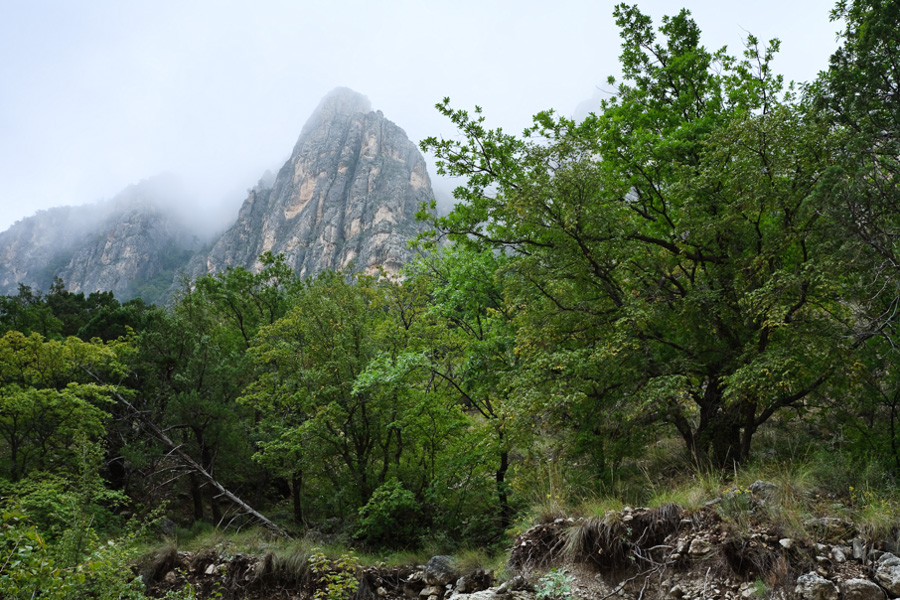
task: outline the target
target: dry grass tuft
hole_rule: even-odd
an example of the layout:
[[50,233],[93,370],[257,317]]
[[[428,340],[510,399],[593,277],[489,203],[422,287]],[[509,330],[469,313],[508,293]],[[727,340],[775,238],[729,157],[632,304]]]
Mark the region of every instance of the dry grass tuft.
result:
[[777,552],[763,544],[757,544],[737,536],[733,536],[721,544],[719,550],[726,563],[732,572],[743,580],[762,574],[767,578],[766,583],[771,587],[777,586],[788,573],[788,567],[783,553]]
[[552,564],[561,558],[566,545],[566,535],[561,524],[555,523],[544,523],[533,527],[517,537],[509,558],[509,566],[513,569],[527,569],[542,568]]
[[282,583],[288,583],[301,585],[309,583],[310,577],[309,559],[310,551],[303,547],[297,547],[286,553],[266,553],[266,567],[271,569],[270,573],[272,578]]
[[680,524],[683,512],[681,507],[673,503],[668,503],[644,512],[634,513],[631,527],[633,532],[639,536],[634,539],[634,544],[642,548],[652,547],[660,544],[671,534],[676,532]]
[[628,563],[629,542],[628,544],[629,528],[623,523],[621,513],[609,512],[602,517],[594,517],[584,520],[570,530],[566,546],[566,553],[576,562],[588,563],[605,570],[620,570]]
[[171,571],[177,567],[179,563],[178,558],[178,550],[174,543],[169,542],[142,558],[139,562],[139,569],[145,585],[149,586],[161,581],[167,573]]
[[665,504],[654,509],[637,511],[630,513],[609,512],[601,518],[597,517],[587,519],[572,528],[569,532],[565,551],[574,561],[591,564],[600,569],[610,571],[621,570],[632,564],[637,558],[645,557],[658,546],[671,534],[677,532],[683,513],[682,509],[674,504]]

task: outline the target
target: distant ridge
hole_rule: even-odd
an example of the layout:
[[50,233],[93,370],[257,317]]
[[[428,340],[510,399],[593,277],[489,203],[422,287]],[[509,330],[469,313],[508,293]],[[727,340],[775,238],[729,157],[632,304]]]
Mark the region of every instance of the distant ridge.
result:
[[85,206],[52,208],[19,221],[0,235],[0,293],[15,294],[20,283],[46,292],[55,277],[61,278],[70,292],[112,291],[119,298],[126,300],[143,294],[150,303],[164,299],[174,273],[181,268],[199,247],[199,242],[169,207],[183,194],[172,176],[162,175],[130,186],[110,200]]
[[407,242],[425,228],[414,217],[421,203],[434,197],[423,156],[402,129],[374,110],[365,96],[346,88],[337,88],[325,96],[304,126],[290,158],[274,177],[268,172],[248,194],[233,225],[219,237],[205,243],[195,226],[178,214],[177,206],[190,204],[191,200],[169,176],[159,176],[128,187],[111,200],[87,206],[53,208],[22,220],[0,234],[0,294],[16,294],[19,284],[46,291],[55,277],[60,277],[71,292],[113,291],[120,300],[140,297],[149,302],[164,302],[179,271],[193,278],[237,265],[255,271],[261,267],[257,257],[267,251],[284,254],[288,264],[303,277],[329,269],[396,272],[413,256]]

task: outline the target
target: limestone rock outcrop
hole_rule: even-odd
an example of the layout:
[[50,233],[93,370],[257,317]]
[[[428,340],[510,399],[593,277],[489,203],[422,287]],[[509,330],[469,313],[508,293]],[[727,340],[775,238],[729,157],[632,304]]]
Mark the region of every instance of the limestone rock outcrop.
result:
[[258,257],[265,252],[285,255],[288,265],[301,276],[310,276],[327,269],[348,269],[356,271],[372,271],[381,268],[394,273],[413,256],[406,244],[424,227],[414,219],[421,203],[432,199],[431,185],[423,156],[402,130],[379,111],[372,111],[368,99],[348,88],[338,88],[325,97],[304,126],[290,158],[279,171],[271,185],[263,181],[249,192],[235,223],[206,253],[190,262],[189,275],[195,277],[237,265],[256,272],[261,266]]
[[351,90],[340,87],[326,96],[305,124],[290,158],[274,177],[268,172],[248,194],[232,226],[216,238],[209,234],[210,226],[189,215],[193,202],[165,175],[131,186],[111,200],[87,206],[53,208],[22,220],[0,235],[0,294],[16,294],[20,283],[45,292],[58,276],[70,292],[112,291],[121,300],[140,297],[149,302],[164,303],[181,282],[182,273],[192,279],[231,267],[243,267],[256,272],[262,267],[258,257],[265,252],[284,255],[289,266],[300,276],[310,276],[327,269],[395,273],[414,256],[407,243],[426,227],[414,218],[422,203],[434,198],[424,158],[402,129],[372,109],[367,98]]
[[875,583],[868,579],[855,578],[845,581],[841,586],[844,600],[885,600],[886,596],[883,590]]
[[56,274],[65,282],[69,292],[113,291],[117,298],[124,299],[139,296],[151,302],[163,301],[168,285],[178,268],[182,267],[193,253],[193,236],[162,209],[151,204],[135,203],[108,221],[96,235],[85,241],[73,254],[69,262]]
[[795,597],[801,600],[838,600],[839,596],[839,592],[837,587],[834,583],[814,572],[810,572],[799,576],[797,582],[794,592]]
[[875,577],[878,583],[894,597],[900,597],[900,558],[890,553],[886,553],[877,559],[876,564]]

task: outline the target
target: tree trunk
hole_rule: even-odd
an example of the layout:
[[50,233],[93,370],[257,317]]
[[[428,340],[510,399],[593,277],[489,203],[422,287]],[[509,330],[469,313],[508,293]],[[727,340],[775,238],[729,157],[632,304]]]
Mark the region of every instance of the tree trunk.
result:
[[730,469],[745,462],[749,458],[752,435],[755,431],[755,403],[745,401],[729,405],[725,401],[718,378],[711,378],[700,401],[700,420],[695,432],[684,439],[693,441],[693,447],[688,447],[700,467],[721,470]]
[[[218,496],[218,492],[215,488],[210,488],[209,493],[209,500],[211,509],[212,521],[218,526],[222,521],[222,513]],[[211,477],[214,477],[214,458],[201,437],[200,439],[202,451],[201,452],[201,463],[205,468]]]
[[291,493],[294,519],[297,525],[303,525],[305,522],[302,504],[301,501],[301,494],[303,477],[302,472],[298,470],[293,473],[291,483]]
[[11,457],[11,464],[10,468],[11,472],[11,481],[16,482],[19,480],[18,447],[18,439],[14,433],[11,437],[10,441]]
[[197,477],[193,472],[189,476],[190,490],[194,511],[194,521],[202,521],[204,517],[204,510],[203,506],[202,493]]
[[[509,454],[507,450],[501,449],[500,456],[500,464],[496,474],[496,486],[499,503],[499,510],[500,526],[502,530],[507,529],[511,522],[511,510],[508,499],[508,494],[507,485],[505,482],[505,476],[508,470],[509,464]],[[498,430],[498,435],[501,448],[503,447],[503,432]]]

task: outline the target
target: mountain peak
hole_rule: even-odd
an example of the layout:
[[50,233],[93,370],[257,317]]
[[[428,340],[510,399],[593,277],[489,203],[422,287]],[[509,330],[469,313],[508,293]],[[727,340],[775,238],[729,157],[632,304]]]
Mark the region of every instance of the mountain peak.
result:
[[425,227],[416,221],[415,214],[422,203],[431,199],[432,193],[424,158],[400,127],[372,109],[367,97],[347,88],[337,88],[325,96],[304,127],[290,158],[279,171],[270,187],[259,186],[251,191],[241,210],[237,221],[205,255],[192,262],[188,274],[196,276],[233,266],[242,266],[256,272],[261,266],[257,258],[264,252],[284,254],[288,265],[303,277],[329,269],[347,269],[373,271],[380,267],[395,273],[413,254],[406,244]]
[[359,113],[366,114],[372,111],[371,103],[366,96],[346,87],[337,87],[323,97],[302,129],[301,137],[308,132],[334,120],[338,116],[348,117]]
[[325,95],[314,112],[327,111],[334,113],[351,114],[359,112],[366,113],[371,112],[372,108],[368,97],[349,88],[345,87],[337,87]]
[[258,257],[266,251],[284,255],[288,266],[303,277],[329,269],[397,273],[413,254],[406,243],[427,227],[414,217],[421,204],[433,197],[424,158],[402,129],[372,108],[367,97],[347,88],[337,88],[326,95],[308,120],[290,157],[275,176],[268,172],[249,193],[234,223],[207,249],[199,251],[196,226],[205,219],[190,214],[191,198],[172,175],[160,175],[128,187],[113,199],[90,207],[57,209],[24,220],[0,235],[0,293],[14,294],[19,283],[47,290],[54,275],[63,278],[70,292],[112,290],[122,299],[137,295],[151,301],[162,301],[177,268],[194,277],[237,266],[257,271],[262,267]]

